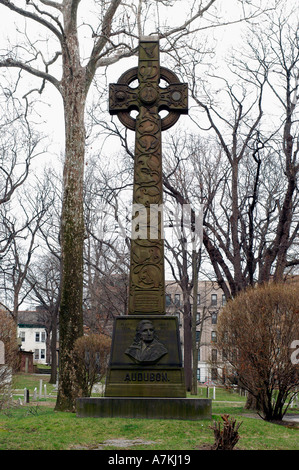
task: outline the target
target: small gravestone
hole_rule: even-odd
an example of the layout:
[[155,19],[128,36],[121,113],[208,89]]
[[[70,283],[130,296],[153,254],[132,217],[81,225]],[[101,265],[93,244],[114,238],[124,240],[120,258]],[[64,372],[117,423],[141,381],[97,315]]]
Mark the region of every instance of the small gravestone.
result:
[[4,342],[0,340],[0,365],[4,365],[5,363],[5,347]]
[[24,404],[27,403],[29,403],[30,399],[30,394],[28,389],[26,388],[24,388]]

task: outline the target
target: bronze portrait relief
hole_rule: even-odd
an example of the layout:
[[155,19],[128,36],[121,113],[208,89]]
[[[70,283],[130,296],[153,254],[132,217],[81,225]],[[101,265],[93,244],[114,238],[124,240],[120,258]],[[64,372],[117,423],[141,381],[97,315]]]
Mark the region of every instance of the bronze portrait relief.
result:
[[138,364],[143,365],[149,365],[157,363],[162,357],[166,355],[168,351],[164,345],[160,342],[156,333],[153,323],[149,320],[144,319],[140,321],[137,326],[136,330],[136,334],[134,340],[132,344],[125,352],[132,360]]

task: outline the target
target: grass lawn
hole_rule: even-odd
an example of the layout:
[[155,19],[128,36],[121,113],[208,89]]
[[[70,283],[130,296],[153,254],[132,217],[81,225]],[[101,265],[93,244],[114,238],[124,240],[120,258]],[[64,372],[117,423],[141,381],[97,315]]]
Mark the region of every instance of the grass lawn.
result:
[[[212,421],[207,420],[197,421],[164,420],[89,418],[78,418],[74,413],[54,412],[55,398],[52,385],[48,384],[49,377],[43,376],[19,374],[16,378],[14,385],[16,391],[21,397],[24,387],[28,388],[31,396],[35,387],[39,390],[39,382],[41,378],[47,385],[47,392],[53,395],[35,402],[31,400],[29,404],[19,405],[16,398],[17,405],[0,412],[0,450],[58,450],[91,449],[145,450],[166,451],[195,450],[203,446],[214,442],[213,432],[210,427],[214,420],[221,420],[221,414],[227,413],[242,423],[239,430],[240,438],[236,449],[243,450],[299,450],[299,428],[294,426],[288,426],[265,422],[244,409],[245,398],[236,393],[230,393],[220,389],[216,389],[216,398],[213,402],[212,411]],[[199,396],[204,398],[207,394],[204,388]],[[294,408],[289,412],[298,413],[298,409]]]

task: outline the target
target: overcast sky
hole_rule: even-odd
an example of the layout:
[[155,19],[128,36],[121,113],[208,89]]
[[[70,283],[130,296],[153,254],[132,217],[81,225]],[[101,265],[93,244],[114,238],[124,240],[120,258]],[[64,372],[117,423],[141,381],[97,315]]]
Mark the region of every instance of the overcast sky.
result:
[[[51,84],[48,84],[43,97],[44,103],[39,105],[38,109],[46,124],[43,129],[45,134],[49,136],[56,144],[52,146],[51,155],[55,158],[60,151],[63,151],[64,137],[64,132],[62,106],[61,98],[58,93]],[[210,29],[206,34],[212,39],[217,41],[217,57],[224,57],[230,52],[233,46],[237,46],[241,42],[242,34],[246,27],[246,22],[237,24]],[[21,32],[25,32],[24,20],[17,16],[2,5],[0,5],[0,54],[4,55],[6,46],[6,38],[10,38],[11,44],[14,44],[14,38],[18,35],[16,26],[17,24]],[[116,82],[121,74],[130,67],[137,66],[138,60],[136,56],[128,60],[124,60],[110,67],[107,74],[107,83]],[[237,0],[218,0],[221,16],[228,21],[233,21],[239,18],[241,12],[237,7],[239,4]],[[173,25],[180,20],[181,12],[183,8],[191,4],[192,0],[185,0],[181,1],[175,1],[173,7],[168,9],[165,17],[169,25]],[[111,154],[115,153],[116,140],[114,139],[107,144],[106,150]],[[289,8],[296,6],[299,13],[299,0],[288,0],[287,4]],[[183,116],[179,122],[190,126],[190,121],[188,117]],[[82,0],[81,5],[85,7],[89,4],[93,4],[92,0]],[[32,34],[32,29],[36,26],[34,22],[28,21],[28,26],[30,25],[29,33]],[[90,39],[90,30],[82,28],[82,35],[86,34]],[[83,54],[88,54],[89,46],[86,41],[86,45],[83,49]],[[147,27],[146,34],[150,34],[152,29],[149,21]],[[268,5],[275,0],[261,0],[263,4]],[[43,159],[35,161],[35,165],[42,166]],[[15,4],[25,4],[25,0],[15,0]],[[108,86],[107,89],[107,119],[110,120],[108,112]],[[260,0],[252,0],[251,4],[259,3]],[[7,74],[6,70],[1,68],[1,74]],[[48,155],[44,161],[48,162],[50,159]],[[164,58],[162,54],[161,60],[162,66]],[[40,99],[37,93],[37,99]]]

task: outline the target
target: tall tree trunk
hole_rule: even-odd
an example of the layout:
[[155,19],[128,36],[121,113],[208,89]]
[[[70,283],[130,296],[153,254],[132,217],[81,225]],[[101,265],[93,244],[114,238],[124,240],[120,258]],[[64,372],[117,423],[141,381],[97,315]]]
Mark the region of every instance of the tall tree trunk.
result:
[[84,232],[83,205],[84,146],[85,142],[84,127],[84,109],[85,105],[82,92],[82,87],[79,80],[74,80],[68,86],[64,101],[65,109],[65,127],[66,149],[64,172],[64,192],[61,223],[62,281],[59,326],[60,335],[59,362],[59,386],[56,409],[65,410],[73,410],[75,406],[75,398],[79,392],[76,388],[76,365],[73,358],[73,349],[76,339],[83,335],[83,313],[82,309],[83,297],[82,287],[83,283],[83,254]]
[[[232,157],[232,181],[231,185],[232,199],[231,231],[232,237],[233,258],[234,262],[234,281],[237,291],[241,291],[244,287],[242,270],[241,261],[241,257],[239,235],[239,198],[238,194],[239,176],[239,159],[236,157]],[[234,151],[236,154],[236,149]]]
[[193,293],[192,316],[192,382],[191,395],[197,395],[197,378],[198,356],[198,349],[196,345],[196,328],[197,306],[198,284],[198,256],[197,252],[193,249],[192,256],[192,267],[193,289]]
[[63,53],[63,75],[61,86],[64,107],[65,127],[65,158],[63,180],[64,185],[63,192],[63,200],[61,222],[61,254],[62,258],[61,277],[61,295],[59,325],[59,384],[56,409],[74,411],[76,399],[80,394],[76,363],[73,356],[74,343],[83,333],[83,255],[84,233],[83,200],[84,163],[85,147],[85,132],[84,115],[86,99],[86,73],[79,60],[79,47],[76,26],[72,18],[67,17],[66,10],[65,45]]
[[184,306],[183,304],[184,336],[184,362],[185,382],[187,391],[191,391],[192,385],[192,322],[190,300],[190,293],[183,289],[183,298]]

